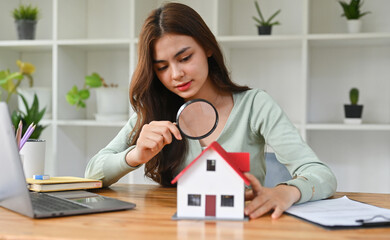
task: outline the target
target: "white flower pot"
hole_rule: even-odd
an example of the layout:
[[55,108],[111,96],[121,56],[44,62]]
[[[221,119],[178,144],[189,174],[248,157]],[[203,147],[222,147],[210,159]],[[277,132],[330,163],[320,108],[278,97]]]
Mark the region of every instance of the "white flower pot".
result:
[[97,107],[97,112],[95,116],[96,120],[107,121],[118,121],[127,120],[129,116],[129,103],[128,92],[127,88],[105,88],[104,87],[96,89]]
[[[31,106],[33,102],[35,92],[37,96],[40,110],[41,110],[45,107],[47,108],[43,117],[45,119],[50,119],[52,116],[52,99],[51,88],[43,87],[33,87],[31,88],[20,88],[19,87],[18,92],[23,95],[27,102],[29,106]],[[26,110],[21,97],[19,95],[18,100],[18,106],[19,110],[25,113],[27,111]]]
[[362,21],[359,19],[355,19],[357,20],[349,20],[347,21],[348,31],[350,33],[360,33],[361,31]]

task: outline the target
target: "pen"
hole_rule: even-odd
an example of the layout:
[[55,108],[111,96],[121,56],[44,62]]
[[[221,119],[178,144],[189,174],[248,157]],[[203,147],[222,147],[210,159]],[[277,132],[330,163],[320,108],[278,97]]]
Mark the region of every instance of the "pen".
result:
[[32,134],[35,129],[36,125],[35,125],[32,123],[26,131],[21,140],[20,146],[19,147],[19,151],[22,148]]
[[16,133],[16,139],[18,148],[20,148],[20,144],[22,131],[23,125],[22,121],[20,119],[19,125],[18,123],[18,127]]

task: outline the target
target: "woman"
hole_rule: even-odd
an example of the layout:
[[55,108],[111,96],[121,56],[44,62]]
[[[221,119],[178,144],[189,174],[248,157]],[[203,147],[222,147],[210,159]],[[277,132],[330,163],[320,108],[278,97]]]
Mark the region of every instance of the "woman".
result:
[[[102,179],[106,187],[144,163],[145,175],[164,186],[169,186],[172,179],[201,152],[203,148],[216,141],[229,152],[250,152],[251,174],[246,174],[251,183],[252,189],[246,193],[246,199],[252,201],[245,207],[245,213],[251,218],[256,218],[273,209],[272,217],[277,218],[293,204],[330,197],[336,189],[336,180],[330,169],[320,161],[314,153],[300,137],[298,132],[277,104],[263,91],[250,89],[245,86],[239,86],[231,81],[220,49],[215,37],[198,14],[188,6],[177,3],[168,3],[152,12],[146,20],[139,37],[138,64],[133,76],[130,88],[130,100],[136,114],[131,117],[127,124],[109,144],[89,161],[86,171],[86,178]],[[199,140],[183,139],[178,129],[174,123],[177,111],[183,103],[196,98],[205,99],[212,103],[219,113],[219,123],[214,132],[206,138]],[[270,145],[275,151],[280,162],[286,165],[293,177],[290,181],[280,184],[273,188],[262,187],[260,182],[264,182],[265,170],[264,152],[266,144]]]

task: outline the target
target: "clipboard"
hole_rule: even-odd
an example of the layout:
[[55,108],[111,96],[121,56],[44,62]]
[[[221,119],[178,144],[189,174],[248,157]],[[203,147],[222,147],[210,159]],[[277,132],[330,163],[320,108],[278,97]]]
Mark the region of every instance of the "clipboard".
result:
[[329,230],[362,228],[367,228],[390,227],[390,209],[382,208],[368,204],[352,200],[345,196],[340,198],[315,201],[292,206],[286,212],[287,214],[298,218],[316,225]]
[[[361,226],[366,227],[382,227],[389,226],[390,228],[390,218],[387,217],[382,215],[376,215],[371,218],[367,219],[357,219],[356,222],[361,223]],[[373,221],[377,219],[379,218],[384,219],[381,221]]]

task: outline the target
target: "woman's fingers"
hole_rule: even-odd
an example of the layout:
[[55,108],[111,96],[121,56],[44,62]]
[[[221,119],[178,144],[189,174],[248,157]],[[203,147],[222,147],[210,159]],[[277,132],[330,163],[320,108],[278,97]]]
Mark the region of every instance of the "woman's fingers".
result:
[[173,139],[172,135],[178,140],[182,139],[180,132],[175,124],[171,122],[167,121],[153,121],[148,124],[145,124],[142,128],[136,144],[135,148],[129,152],[126,156],[126,162],[131,166],[137,166],[140,164],[146,163],[162,150],[164,146],[171,143]]
[[155,126],[159,126],[165,129],[162,130],[164,131],[169,130],[169,132],[170,134],[175,136],[176,139],[181,140],[182,138],[179,130],[175,124],[169,121],[154,121],[150,123],[150,125]]
[[251,190],[246,190],[245,193],[245,200],[248,201],[252,200],[254,197],[253,191]]
[[164,148],[164,146],[171,143],[173,139],[173,134],[176,139],[181,140],[180,132],[176,126],[171,122],[167,121],[153,121],[148,124],[145,124],[142,128],[141,132],[136,144],[138,160],[143,163],[148,161]]
[[245,197],[246,200],[252,200],[245,208],[245,214],[248,215],[252,214],[258,207],[259,206],[263,205],[265,201],[261,194],[263,188],[257,178],[253,175],[249,173],[245,173],[245,175],[248,179],[252,188],[252,190],[246,192]]
[[250,182],[251,187],[252,185],[252,191],[255,193],[259,193],[261,192],[263,187],[262,186],[258,179],[253,175],[249,173],[245,173],[245,175],[248,179]]
[[271,210],[275,207],[274,203],[270,200],[268,200],[259,205],[256,206],[259,206],[254,208],[250,211],[247,212],[249,213],[245,213],[252,219],[257,218],[265,214]]
[[257,178],[250,174],[246,173],[246,177],[248,178],[250,182],[252,187],[252,191],[247,191],[245,194],[246,200],[252,200],[245,206],[245,214],[252,218],[257,218],[263,215],[268,212],[273,210],[272,217],[274,219],[279,218],[283,213],[287,209],[295,202],[298,201],[301,195],[299,189],[293,186],[279,185],[273,188],[268,188],[262,187],[260,183]]
[[167,121],[164,123],[166,123],[169,129],[171,134],[174,135],[177,140],[182,140],[182,137],[180,132],[176,124],[175,124],[171,122]]
[[278,218],[283,214],[284,210],[282,208],[278,207],[277,206],[271,216],[273,219],[277,219]]
[[140,146],[143,148],[151,149],[153,151],[157,151],[163,148],[164,144],[164,138],[162,135],[151,132],[152,133],[148,133],[146,137],[139,141]]
[[260,207],[264,205],[267,201],[268,199],[263,195],[258,195],[255,193],[254,192],[254,197],[246,206],[244,211],[246,215],[250,215],[254,212]]

